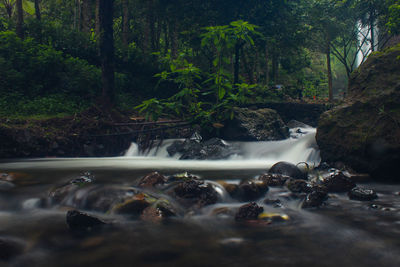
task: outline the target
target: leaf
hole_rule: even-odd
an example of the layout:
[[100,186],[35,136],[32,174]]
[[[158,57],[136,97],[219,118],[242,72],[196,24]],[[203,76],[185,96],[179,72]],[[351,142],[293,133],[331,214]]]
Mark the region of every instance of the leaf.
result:
[[34,3],[31,2],[26,0],[24,1],[22,1],[23,8],[25,12],[31,15],[34,15],[35,13]]

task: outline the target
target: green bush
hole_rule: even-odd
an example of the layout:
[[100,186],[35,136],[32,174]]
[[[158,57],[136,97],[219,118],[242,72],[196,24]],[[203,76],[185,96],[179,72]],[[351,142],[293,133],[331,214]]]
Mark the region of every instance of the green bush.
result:
[[31,98],[55,94],[62,94],[82,97],[86,100],[94,98],[100,91],[101,86],[100,81],[101,74],[99,69],[84,60],[63,55],[63,53],[47,45],[40,45],[31,38],[23,40],[17,37],[14,32],[0,32],[0,71],[2,74],[0,77],[0,92],[3,94],[18,93]]

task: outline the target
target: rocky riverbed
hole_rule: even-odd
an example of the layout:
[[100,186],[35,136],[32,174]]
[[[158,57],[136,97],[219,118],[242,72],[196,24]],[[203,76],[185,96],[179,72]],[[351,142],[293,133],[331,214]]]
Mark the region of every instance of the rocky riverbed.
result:
[[1,174],[0,209],[0,262],[12,266],[83,266],[135,265],[144,266],[214,266],[222,264],[254,266],[264,265],[283,266],[397,266],[400,262],[398,257],[400,250],[400,186],[362,183],[354,179],[361,177],[343,170],[329,168],[325,165],[306,173],[290,163],[281,162],[266,171],[258,170],[205,171],[185,172],[139,170],[115,168],[104,165],[89,171],[79,171],[80,167],[68,168],[61,159],[57,168],[26,167],[12,170],[12,166],[24,166],[24,162],[0,165],[9,167],[9,171]]

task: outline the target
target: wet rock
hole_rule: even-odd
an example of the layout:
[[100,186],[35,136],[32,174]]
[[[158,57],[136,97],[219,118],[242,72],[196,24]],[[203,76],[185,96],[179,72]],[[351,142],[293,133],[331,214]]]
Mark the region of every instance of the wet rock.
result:
[[279,208],[283,206],[281,201],[278,199],[266,199],[262,202],[264,202],[264,204],[272,206],[276,208]]
[[4,181],[0,180],[0,191],[6,191],[10,190],[16,186],[16,185],[11,182],[7,181]]
[[309,125],[299,121],[295,120],[290,120],[287,124],[288,127],[291,128],[311,128],[313,127]]
[[225,181],[217,181],[217,183],[221,185],[228,193],[231,197],[236,198],[238,197],[239,193],[239,185],[235,184],[226,183]]
[[348,194],[349,198],[353,200],[366,201],[370,201],[375,199],[378,198],[378,197],[375,191],[373,190],[360,188],[358,187],[354,187]]
[[325,191],[319,190],[315,190],[308,194],[302,204],[302,208],[312,208],[321,206],[323,203],[327,198],[327,192]]
[[275,110],[265,108],[265,109],[252,110],[247,108],[239,108],[235,107],[233,110],[234,114],[234,119],[226,122],[226,126],[221,130],[222,138],[227,140],[242,141],[260,141],[281,140],[289,137],[289,132],[279,115]]
[[138,184],[139,187],[144,187],[151,188],[157,185],[162,185],[166,182],[166,178],[162,175],[157,172],[153,172],[141,178]]
[[180,183],[174,189],[175,195],[186,202],[193,205],[194,204],[200,207],[207,205],[214,204],[218,201],[218,194],[212,186],[200,180],[191,180]]
[[328,176],[324,177],[324,181],[323,179],[322,184],[323,185],[327,188],[328,192],[340,193],[341,192],[347,192],[351,190],[352,188],[356,187],[356,184],[342,173],[341,171],[335,169],[330,172]]
[[290,177],[282,174],[268,173],[269,174],[264,174],[258,177],[258,180],[260,180],[266,183],[267,186],[283,186],[285,183]]
[[125,214],[129,215],[138,216],[148,207],[152,204],[148,201],[146,194],[141,193],[129,199],[126,199],[124,202],[116,204],[111,210],[114,213],[121,214]]
[[294,179],[307,179],[307,175],[300,170],[297,166],[291,163],[281,161],[283,162],[279,162],[273,165],[268,172],[268,173],[275,174],[279,174],[289,176]]
[[3,261],[8,261],[17,256],[23,253],[24,249],[24,248],[23,244],[13,240],[5,238],[0,238],[0,262]]
[[67,212],[66,217],[66,221],[69,228],[73,231],[83,232],[90,231],[96,229],[106,224],[106,223],[99,219],[95,217],[79,211],[75,210],[71,210]]
[[91,172],[87,171],[87,172],[82,173],[79,177],[70,181],[70,183],[75,185],[82,186],[93,183],[95,179],[95,177]]
[[242,221],[253,220],[257,220],[260,213],[261,214],[263,212],[264,208],[259,206],[254,202],[246,204],[242,206],[241,206],[235,216],[235,220],[239,222]]
[[178,153],[182,154],[180,157],[181,160],[196,159],[202,160],[209,159],[224,159],[229,157],[234,154],[238,153],[238,149],[230,145],[222,140],[218,138],[213,138],[206,141],[201,141],[201,139],[187,139],[184,141],[176,141],[167,148],[167,150],[170,156],[173,156]]
[[267,185],[263,181],[259,181],[245,180],[240,183],[238,187],[238,191],[236,195],[233,195],[233,197],[237,198],[242,201],[251,201],[256,200],[264,196],[265,194],[268,190],[269,189]]
[[274,213],[270,213],[264,212],[260,214],[259,213],[258,217],[261,221],[262,220],[268,224],[275,222],[281,222],[289,220],[289,216],[285,214]]
[[296,193],[311,193],[312,191],[312,185],[306,181],[302,180],[289,179],[286,184],[287,187],[291,192]]
[[400,129],[399,125],[400,117],[399,105],[400,101],[400,70],[397,59],[400,54],[400,44],[372,55],[350,76],[347,97],[343,104],[321,115],[318,125],[316,139],[321,151],[322,160],[330,162],[342,161],[357,171],[371,174],[373,178],[381,180],[385,179],[398,181],[398,167],[400,163]]

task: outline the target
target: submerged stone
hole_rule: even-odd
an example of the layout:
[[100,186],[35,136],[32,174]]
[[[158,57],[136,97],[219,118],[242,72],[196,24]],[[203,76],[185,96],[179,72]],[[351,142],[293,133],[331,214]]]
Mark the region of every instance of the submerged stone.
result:
[[306,181],[302,180],[289,179],[286,184],[287,187],[291,192],[296,193],[308,193],[312,192],[312,185]]
[[269,189],[266,183],[262,181],[244,180],[239,184],[237,194],[232,196],[242,201],[251,201],[256,200],[264,196],[265,194],[268,190]]
[[75,210],[71,210],[67,212],[66,217],[66,221],[69,228],[73,231],[80,231],[78,232],[90,231],[98,228],[106,224],[106,223],[99,219],[91,215]]
[[153,172],[141,178],[138,184],[139,187],[144,187],[151,188],[157,185],[162,185],[166,182],[166,178],[162,175],[157,172]]
[[200,180],[189,180],[178,184],[174,189],[174,192],[176,196],[190,204],[194,204],[200,207],[212,204],[215,204],[218,200],[218,194],[212,186]]
[[348,194],[349,198],[353,200],[366,201],[370,201],[375,199],[378,198],[378,197],[375,191],[370,189],[365,189],[357,187],[354,187]]
[[264,181],[265,182],[267,186],[283,186],[285,183],[290,177],[286,175],[273,173],[266,173],[268,174],[264,174],[258,177],[258,180]]
[[283,175],[288,176],[294,179],[307,179],[307,175],[300,170],[297,166],[291,163],[282,161],[275,164],[269,169],[268,173],[273,174],[279,174]]
[[257,220],[259,215],[260,214],[264,211],[263,207],[259,206],[254,202],[251,202],[240,207],[238,211],[235,216],[235,220],[239,222],[242,221],[253,220]]
[[317,191],[313,191],[307,195],[303,203],[302,204],[302,208],[313,208],[321,206],[323,203],[327,198],[327,192],[325,191],[315,190]]
[[340,171],[335,169],[336,170],[332,170],[330,174],[326,177],[323,179],[322,184],[327,187],[328,192],[336,193],[347,192],[351,190],[352,188],[356,187],[356,185],[352,180],[347,177]]

